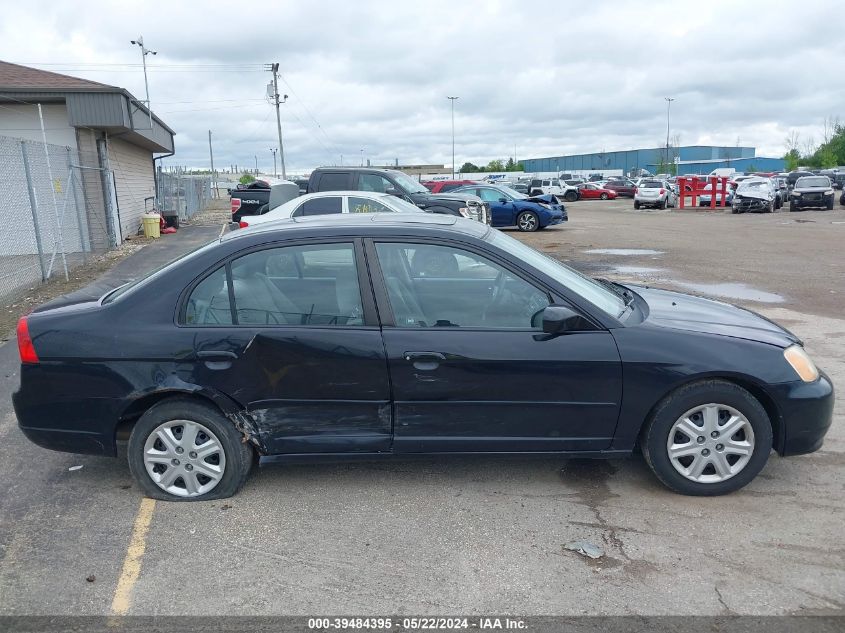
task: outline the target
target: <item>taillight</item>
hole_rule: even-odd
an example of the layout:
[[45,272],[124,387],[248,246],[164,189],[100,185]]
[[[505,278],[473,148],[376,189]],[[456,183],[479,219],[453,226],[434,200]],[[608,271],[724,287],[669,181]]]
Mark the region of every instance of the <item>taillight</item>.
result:
[[239,223],[239,228],[246,228],[250,225],[245,221],[241,220]]
[[239,198],[231,198],[231,213],[234,214],[240,209],[241,205],[241,199]]
[[638,187],[635,187],[634,189],[634,193],[635,195],[638,194]]
[[22,363],[29,364],[38,364],[39,360],[29,333],[27,318],[26,316],[19,318],[17,326],[17,336],[20,358]]
[[661,188],[659,191],[659,195],[661,195],[665,194],[665,189]]

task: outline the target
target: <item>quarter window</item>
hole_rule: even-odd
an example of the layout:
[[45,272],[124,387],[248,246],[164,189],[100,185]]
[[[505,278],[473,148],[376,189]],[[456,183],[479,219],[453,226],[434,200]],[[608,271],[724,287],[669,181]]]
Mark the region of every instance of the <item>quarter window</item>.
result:
[[379,243],[377,250],[396,327],[450,327],[536,329],[539,325],[539,316],[549,303],[548,294],[486,258],[469,251],[449,246],[418,244]]
[[340,244],[282,247],[254,252],[234,260],[231,265],[235,310],[238,324],[255,326],[274,325],[314,325],[337,326],[363,325],[363,311],[355,261],[354,246],[349,243]]

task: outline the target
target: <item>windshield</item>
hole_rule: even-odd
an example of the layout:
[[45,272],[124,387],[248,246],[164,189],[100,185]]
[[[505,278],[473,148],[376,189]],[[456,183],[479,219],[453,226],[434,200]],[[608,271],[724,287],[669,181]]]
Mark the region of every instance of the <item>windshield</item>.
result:
[[500,231],[492,230],[489,238],[492,244],[506,251],[515,257],[551,277],[610,316],[618,317],[624,312],[626,305],[622,297],[618,295],[596,281],[541,253]]
[[498,186],[497,189],[513,199],[523,199],[528,198],[528,196],[513,189],[507,186]]
[[220,242],[219,238],[215,238],[212,242],[207,243],[185,254],[173,259],[152,271],[117,288],[104,295],[102,302],[104,305],[112,302],[120,297],[130,293],[136,289],[145,285],[156,278],[164,274],[172,267],[177,265],[185,260],[191,259],[217,246]]
[[802,177],[797,180],[796,185],[797,188],[806,187],[830,187],[830,180],[826,177]]
[[402,172],[391,172],[391,174],[398,184],[409,193],[430,193],[429,190],[420,183]]
[[401,198],[386,193],[383,197],[385,204],[394,208],[400,212],[419,213],[423,211],[415,205]]

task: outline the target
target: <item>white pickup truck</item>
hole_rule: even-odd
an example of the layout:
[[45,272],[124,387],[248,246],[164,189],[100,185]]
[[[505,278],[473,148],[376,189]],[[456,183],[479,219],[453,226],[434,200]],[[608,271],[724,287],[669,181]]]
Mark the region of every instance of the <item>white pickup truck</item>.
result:
[[536,178],[531,180],[529,188],[529,195],[532,196],[550,194],[569,202],[577,200],[581,197],[578,187],[574,185],[570,185],[558,178]]

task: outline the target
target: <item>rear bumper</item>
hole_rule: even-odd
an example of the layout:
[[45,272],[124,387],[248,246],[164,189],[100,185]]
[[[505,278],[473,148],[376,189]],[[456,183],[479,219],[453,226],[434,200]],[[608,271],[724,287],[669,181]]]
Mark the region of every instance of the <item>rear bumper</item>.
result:
[[826,374],[820,371],[820,378],[812,383],[797,382],[774,385],[775,396],[779,405],[782,421],[781,438],[775,449],[783,456],[806,454],[816,451],[822,446],[824,438],[831,424],[835,397],[832,383]]
[[76,431],[62,431],[54,429],[37,428],[20,425],[19,427],[25,436],[33,443],[43,448],[61,452],[96,455],[115,456],[114,446],[107,447],[105,440],[100,434]]

